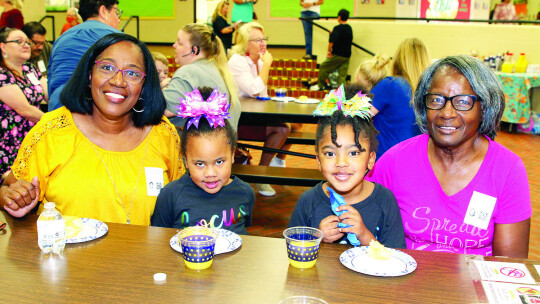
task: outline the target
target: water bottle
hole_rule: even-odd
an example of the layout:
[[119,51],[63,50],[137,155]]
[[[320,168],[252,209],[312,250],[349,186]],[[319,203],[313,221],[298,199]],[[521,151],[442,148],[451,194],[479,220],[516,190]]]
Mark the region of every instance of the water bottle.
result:
[[62,253],[65,246],[65,222],[60,213],[55,208],[55,203],[49,202],[44,205],[44,210],[39,217],[37,221],[38,240],[38,244],[43,253],[47,253],[51,252],[56,253]]

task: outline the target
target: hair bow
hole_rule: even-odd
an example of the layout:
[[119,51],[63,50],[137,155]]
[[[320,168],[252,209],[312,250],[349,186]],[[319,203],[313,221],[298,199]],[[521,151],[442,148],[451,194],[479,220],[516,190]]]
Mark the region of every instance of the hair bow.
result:
[[337,110],[342,110],[345,116],[358,116],[363,119],[370,119],[371,116],[369,111],[372,105],[370,104],[371,99],[366,94],[362,94],[360,90],[354,97],[348,100],[346,98],[343,84],[338,89],[330,91],[318,105],[313,114],[321,116],[330,116]]
[[176,116],[186,118],[191,117],[186,127],[188,129],[193,124],[197,129],[201,117],[204,116],[207,120],[211,127],[215,128],[219,126],[224,127],[225,125],[225,119],[230,119],[229,112],[228,112],[230,105],[226,97],[226,93],[219,93],[216,86],[205,102],[197,87],[194,91],[185,94],[185,99],[180,98],[180,104],[176,107],[178,110]]

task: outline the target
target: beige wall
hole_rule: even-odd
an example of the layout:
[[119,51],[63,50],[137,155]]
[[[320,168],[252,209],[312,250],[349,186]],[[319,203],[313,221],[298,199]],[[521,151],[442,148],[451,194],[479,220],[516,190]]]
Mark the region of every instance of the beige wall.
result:
[[[540,64],[540,26],[497,25],[457,23],[386,22],[368,21],[351,21],[350,23],[353,28],[355,42],[371,51],[376,53],[380,52],[393,56],[396,48],[401,41],[410,37],[417,37],[425,43],[430,52],[431,58],[441,58],[449,55],[464,54],[471,54],[471,50],[476,50],[480,56],[501,53],[508,51],[514,52],[515,55],[525,51],[529,63]],[[325,58],[328,35],[317,29],[314,33],[314,54],[318,55],[320,62]],[[370,57],[366,54],[354,48],[349,69],[349,75],[353,73],[358,64],[363,60]],[[319,21],[326,27],[333,27],[337,23],[330,21]]]

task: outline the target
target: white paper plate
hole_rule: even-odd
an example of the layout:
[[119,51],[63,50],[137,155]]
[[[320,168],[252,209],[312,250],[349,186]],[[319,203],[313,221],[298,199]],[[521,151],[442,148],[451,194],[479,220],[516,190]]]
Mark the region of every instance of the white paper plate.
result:
[[299,99],[295,99],[294,101],[298,103],[309,104],[313,104],[321,102],[319,101],[321,100],[310,98],[306,99],[308,100],[302,101]]
[[409,255],[401,251],[389,248],[388,248],[391,252],[391,258],[387,260],[379,260],[371,258],[367,254],[367,246],[362,246],[349,249],[340,255],[340,261],[343,265],[352,270],[369,275],[376,276],[400,276],[408,274],[414,271],[417,267],[416,261]]
[[272,97],[271,99],[275,101],[284,102],[290,102],[295,101],[295,98],[293,97]]
[[76,236],[72,238],[66,239],[66,243],[80,243],[90,241],[101,237],[108,232],[108,226],[104,223],[98,220],[87,218],[81,218],[83,223],[83,227],[81,231]]
[[[242,245],[242,241],[241,237],[237,234],[233,232],[223,229],[218,229],[220,236],[217,238],[215,247],[214,254],[220,254],[229,252],[233,251],[237,249]],[[170,240],[170,246],[176,251],[182,253],[181,245],[179,242],[177,234],[175,234]]]

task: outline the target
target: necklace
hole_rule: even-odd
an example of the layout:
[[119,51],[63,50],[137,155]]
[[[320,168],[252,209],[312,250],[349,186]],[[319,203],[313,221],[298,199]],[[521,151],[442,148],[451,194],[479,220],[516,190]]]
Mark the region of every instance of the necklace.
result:
[[148,134],[148,137],[146,145],[145,151],[138,176],[134,189],[129,207],[129,210],[126,210],[126,208],[117,188],[110,172],[107,166],[98,152],[94,146],[94,144],[88,139],[90,145],[98,156],[105,168],[112,183],[116,193],[119,199],[126,214],[127,224],[130,224],[130,214],[132,207],[137,187],[144,167],[144,163],[147,153],[149,144],[150,134]]

